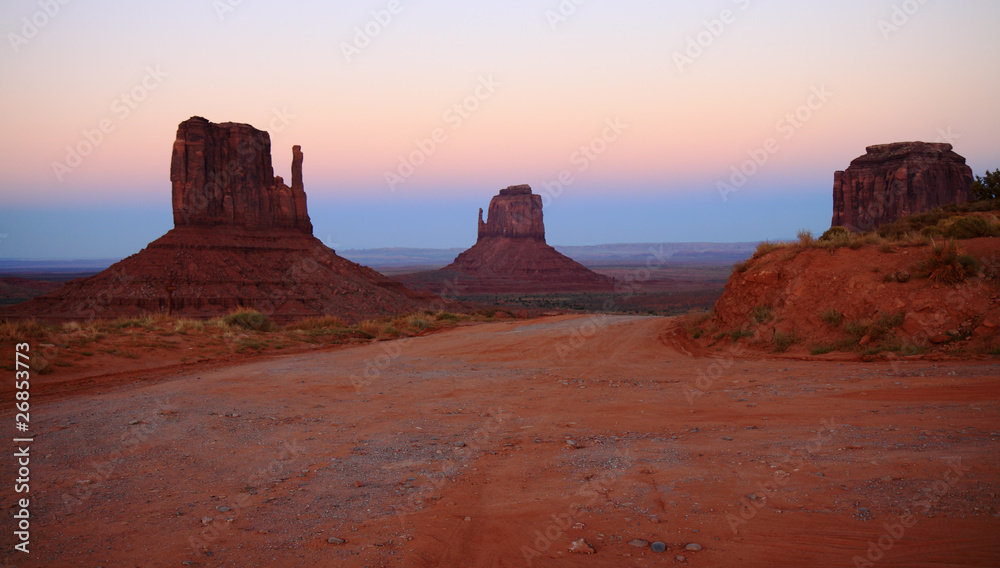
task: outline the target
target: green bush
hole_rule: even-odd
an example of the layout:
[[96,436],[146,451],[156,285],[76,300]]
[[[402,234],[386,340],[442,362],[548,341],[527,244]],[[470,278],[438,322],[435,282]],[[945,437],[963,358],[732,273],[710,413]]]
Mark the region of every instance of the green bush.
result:
[[842,226],[833,226],[820,236],[819,241],[835,241],[845,239],[851,235],[851,231]]
[[776,352],[784,352],[797,341],[794,332],[790,333],[777,332],[774,334],[773,341],[774,347]]
[[990,172],[988,169],[983,177],[977,176],[972,185],[972,190],[978,200],[990,200],[1000,198],[1000,169]]
[[763,305],[758,305],[749,313],[750,320],[755,324],[762,324],[773,318],[772,310],[769,306]]
[[990,222],[990,220],[984,217],[975,215],[969,215],[957,219],[952,223],[948,224],[942,231],[943,235],[950,238],[959,239],[969,239],[983,237],[991,237],[1000,236],[1000,232],[997,226]]
[[935,243],[926,257],[921,263],[921,267],[931,281],[945,283],[959,283],[971,276],[975,276],[979,271],[979,263],[975,258],[969,255],[962,254],[956,241],[950,240],[941,243]]
[[266,332],[274,329],[273,323],[269,317],[254,309],[246,308],[240,308],[224,316],[223,321],[227,326],[240,328],[248,330]]
[[820,316],[823,321],[828,324],[835,327],[840,326],[843,321],[844,317],[843,313],[833,308],[827,308]]

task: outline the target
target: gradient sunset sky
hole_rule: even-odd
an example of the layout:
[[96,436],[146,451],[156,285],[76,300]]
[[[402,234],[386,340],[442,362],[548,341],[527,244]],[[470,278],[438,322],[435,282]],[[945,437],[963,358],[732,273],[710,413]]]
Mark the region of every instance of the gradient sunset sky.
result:
[[[338,249],[386,247],[467,247],[475,242],[477,210],[503,187],[525,183],[544,194],[547,241],[557,245],[683,241],[750,241],[791,238],[799,228],[819,233],[830,226],[833,175],[871,145],[906,140],[950,141],[978,175],[1000,166],[1000,3],[995,0],[680,1],[516,0],[489,3],[453,0],[324,2],[244,0],[105,1],[7,0],[0,7],[3,133],[0,139],[0,258],[119,258],[136,252],[171,228],[169,161],[177,124],[196,114],[215,122],[246,122],[271,133],[275,173],[288,179],[292,144],[303,146],[305,185],[316,236]],[[761,162],[738,188],[732,174],[755,152]],[[400,160],[419,163],[402,183],[387,183],[387,173],[401,174]],[[67,146],[87,151],[77,164]],[[436,135],[434,151],[421,142]]]

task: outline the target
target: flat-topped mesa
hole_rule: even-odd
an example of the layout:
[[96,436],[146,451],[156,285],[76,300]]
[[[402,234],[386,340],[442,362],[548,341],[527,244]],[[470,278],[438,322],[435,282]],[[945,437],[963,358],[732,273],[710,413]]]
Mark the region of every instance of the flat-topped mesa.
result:
[[478,237],[477,242],[489,237],[518,238],[532,239],[545,242],[541,195],[532,194],[530,185],[518,185],[502,189],[490,202],[487,222],[483,222],[483,210],[479,208]]
[[832,226],[843,226],[855,231],[870,231],[910,214],[919,213],[949,204],[959,204],[975,199],[970,187],[974,178],[965,158],[954,152],[952,145],[945,143],[901,142],[866,147],[866,154],[853,160],[847,170],[835,172]]
[[282,178],[273,175],[269,134],[246,124],[232,123],[214,124],[201,117],[192,117],[179,125],[171,159],[172,204],[175,226],[236,226],[250,229],[295,228],[312,235],[312,227],[306,207],[306,198],[302,183],[302,153],[299,146],[293,146],[292,187],[285,185]]

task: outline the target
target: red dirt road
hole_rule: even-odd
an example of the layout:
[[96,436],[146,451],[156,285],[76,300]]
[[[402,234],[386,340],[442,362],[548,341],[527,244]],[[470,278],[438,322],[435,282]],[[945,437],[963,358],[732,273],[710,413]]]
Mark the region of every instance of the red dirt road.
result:
[[[890,364],[764,358],[725,352],[695,359],[673,338],[674,318],[564,316],[457,328],[430,336],[269,358],[224,366],[188,366],[152,383],[120,381],[75,393],[62,390],[33,399],[31,459],[31,555],[14,552],[10,528],[2,532],[5,565],[24,567],[279,566],[643,567],[662,566],[999,566],[1000,555],[1000,365],[996,359],[952,362],[904,361]],[[14,460],[9,457],[0,465],[8,498],[13,496]],[[12,499],[4,499],[4,527],[11,527]],[[582,539],[592,554],[570,552],[571,543]],[[666,543],[663,554],[638,541]],[[1,418],[13,423],[12,407]]]

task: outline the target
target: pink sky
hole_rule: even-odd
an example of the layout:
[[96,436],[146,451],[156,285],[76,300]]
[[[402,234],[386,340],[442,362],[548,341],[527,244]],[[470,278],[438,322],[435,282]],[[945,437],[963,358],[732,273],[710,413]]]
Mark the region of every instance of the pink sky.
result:
[[[586,2],[561,22],[551,19],[560,2],[517,0],[494,6],[458,2],[359,1],[347,7],[318,2],[245,2],[219,15],[211,2],[192,0],[153,5],[116,0],[99,4],[71,2],[42,19],[37,1],[11,1],[0,7],[3,30],[27,40],[0,50],[6,81],[1,95],[6,135],[0,141],[0,207],[159,202],[169,189],[169,155],[177,124],[191,116],[248,123],[271,132],[277,175],[288,175],[291,145],[301,144],[306,155],[305,178],[310,198],[336,200],[390,192],[384,176],[439,128],[446,138],[397,190],[408,197],[432,200],[458,193],[488,197],[507,184],[554,181],[564,169],[574,173],[573,192],[594,196],[710,192],[753,150],[774,137],[781,147],[747,184],[757,196],[796,186],[829,193],[833,171],[844,168],[870,144],[896,141],[949,139],[977,173],[1000,166],[1000,76],[1000,42],[993,29],[1000,18],[1000,3],[988,0],[808,3],[719,0],[714,2]],[[113,128],[81,163],[57,180],[52,163],[66,163],[66,145],[78,146],[103,122]],[[610,119],[628,126],[583,168],[579,148],[594,144]],[[815,88],[829,93],[793,127],[781,120],[808,104]],[[347,59],[344,49],[366,25],[379,34]],[[47,20],[30,39],[24,36],[25,19]],[[476,108],[460,121],[453,105],[465,102]],[[144,97],[131,108],[121,95],[132,92]]]

